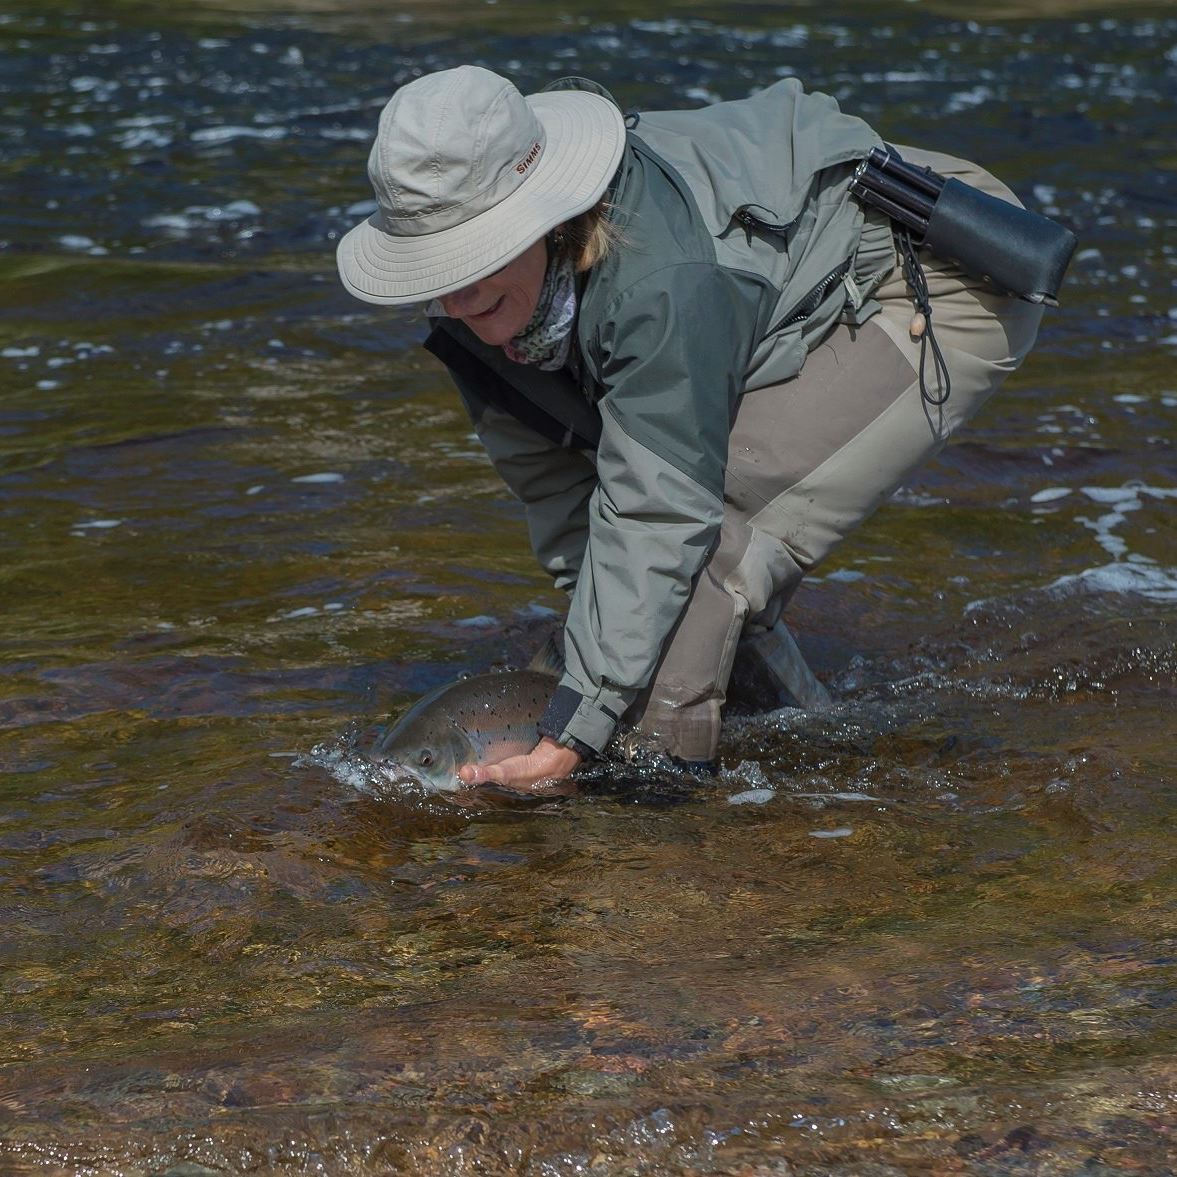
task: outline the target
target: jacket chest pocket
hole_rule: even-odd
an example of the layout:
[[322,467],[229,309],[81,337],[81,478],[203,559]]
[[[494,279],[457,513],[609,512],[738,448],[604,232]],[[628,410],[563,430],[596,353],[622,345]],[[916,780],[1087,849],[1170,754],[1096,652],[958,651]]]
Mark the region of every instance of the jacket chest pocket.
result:
[[799,217],[786,221],[779,220],[773,210],[761,205],[750,203],[739,205],[733,212],[729,223],[739,226],[746,233],[750,245],[753,234],[778,242],[782,249],[787,248],[789,235],[798,223]]
[[[787,254],[789,244],[804,217],[804,212],[789,221],[778,220],[773,210],[755,203],[744,203],[732,212],[730,223],[743,229],[750,245],[754,235],[761,240],[769,240],[783,253]],[[848,257],[841,261],[811,289],[791,307],[789,311],[768,330],[768,336],[787,328],[803,323],[813,315],[838,285],[842,283],[852,269],[853,257]]]

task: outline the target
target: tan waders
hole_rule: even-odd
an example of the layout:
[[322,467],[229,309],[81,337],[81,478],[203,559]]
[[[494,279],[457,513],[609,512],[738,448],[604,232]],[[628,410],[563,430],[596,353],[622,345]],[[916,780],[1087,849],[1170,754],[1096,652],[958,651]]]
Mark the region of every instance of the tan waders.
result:
[[[1042,312],[1039,306],[997,294],[950,263],[920,251],[933,307],[932,324],[951,376],[951,392],[945,404],[935,407],[922,395],[918,374],[921,343],[912,330],[916,308],[899,264],[875,294],[883,309],[859,328],[840,325],[809,355],[802,371],[789,381],[748,391],[742,397],[731,434],[725,492],[726,511],[718,543],[695,582],[690,599],[666,645],[653,682],[626,717],[669,753],[688,762],[713,760],[720,732],[720,713],[741,634],[754,645],[779,682],[801,707],[819,708],[827,699],[779,618],[798,583],[977,412],[1027,354],[1034,341]],[[976,166],[944,155],[901,147],[904,158],[1013,201],[1008,189]],[[929,354],[925,377],[931,400],[940,396]]]

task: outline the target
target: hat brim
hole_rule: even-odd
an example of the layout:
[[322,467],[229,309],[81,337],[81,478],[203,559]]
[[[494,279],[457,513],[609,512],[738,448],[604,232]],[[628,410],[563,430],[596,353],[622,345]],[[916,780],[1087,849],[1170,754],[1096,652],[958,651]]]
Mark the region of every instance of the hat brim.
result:
[[557,226],[592,207],[605,192],[621,160],[625,139],[624,117],[614,103],[592,92],[553,90],[525,98],[546,130],[545,148],[526,181],[492,208],[454,227],[420,236],[393,235],[380,228],[378,213],[348,231],[337,248],[337,263],[341,281],[352,295],[374,304],[395,305],[426,301],[463,288],[502,268]]

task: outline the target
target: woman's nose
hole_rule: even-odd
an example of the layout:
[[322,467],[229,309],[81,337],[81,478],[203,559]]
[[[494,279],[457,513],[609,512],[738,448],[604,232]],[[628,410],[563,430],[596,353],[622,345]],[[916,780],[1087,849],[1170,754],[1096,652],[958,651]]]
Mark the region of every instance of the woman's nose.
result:
[[440,300],[446,315],[450,317],[461,317],[476,306],[478,298],[480,284],[476,283],[443,296]]

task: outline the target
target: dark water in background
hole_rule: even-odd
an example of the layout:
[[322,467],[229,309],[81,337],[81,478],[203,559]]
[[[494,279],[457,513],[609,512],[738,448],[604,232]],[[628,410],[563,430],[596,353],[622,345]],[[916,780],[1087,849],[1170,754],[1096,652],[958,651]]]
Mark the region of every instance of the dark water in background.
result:
[[[958,5],[846,3],[641,10],[520,4],[396,8],[348,2],[298,8],[51,3],[0,12],[0,652],[0,1172],[598,1174],[1172,1173],[1177,1102],[1174,911],[1177,324],[1177,18],[1170,5],[990,4],[966,22]],[[455,673],[521,657],[558,601],[533,568],[520,523],[432,362],[416,353],[417,320],[348,300],[334,281],[333,241],[367,210],[363,161],[379,107],[406,78],[469,60],[512,73],[526,90],[569,71],[598,77],[631,106],[699,105],[796,73],[894,138],[976,157],[1082,235],[1063,309],[1049,313],[1039,350],[967,435],[902,491],[797,597],[798,634],[842,702],[829,717],[733,721],[717,783],[599,777],[572,801],[465,809],[371,792],[350,746],[388,711]]]

